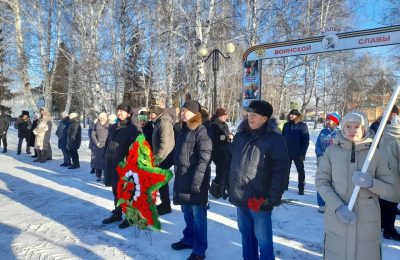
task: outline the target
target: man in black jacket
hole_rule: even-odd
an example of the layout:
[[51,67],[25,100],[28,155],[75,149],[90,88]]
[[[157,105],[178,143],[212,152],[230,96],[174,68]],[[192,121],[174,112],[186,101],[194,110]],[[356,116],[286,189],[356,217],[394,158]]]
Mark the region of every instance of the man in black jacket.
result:
[[284,191],[289,171],[289,162],[288,153],[285,140],[281,134],[277,131],[277,124],[275,119],[271,118],[273,111],[272,105],[263,100],[253,100],[246,109],[248,111],[247,118],[240,125],[232,143],[232,156],[229,169],[228,178],[229,201],[237,207],[237,219],[239,229],[242,235],[242,255],[244,259],[274,259],[273,241],[271,216],[273,207],[279,205]]
[[69,166],[68,169],[75,169],[80,167],[78,150],[80,146],[81,142],[81,130],[80,121],[78,113],[70,113],[69,118],[70,122],[68,126],[67,135],[67,143],[66,147],[70,156],[72,160],[72,166]]
[[18,119],[16,121],[14,125],[15,128],[18,129],[18,138],[19,138],[17,151],[17,155],[21,154],[22,143],[25,138],[26,146],[26,152],[27,154],[31,154],[30,152],[30,148],[28,144],[28,138],[29,140],[31,126],[32,124],[29,118],[29,112],[27,111],[22,111],[22,113]]
[[[104,182],[105,186],[110,187],[111,185],[114,198],[114,204],[115,208],[112,212],[112,215],[101,222],[104,224],[108,224],[122,220],[122,211],[121,207],[117,206],[117,186],[119,178],[116,168],[119,162],[123,160],[129,150],[130,145],[135,141],[139,133],[138,129],[131,121],[131,109],[129,105],[125,103],[123,103],[117,106],[117,115],[118,119],[117,123],[111,125],[109,128],[108,136],[106,141],[104,153],[105,164],[104,177]],[[129,226],[127,219],[118,226],[121,228],[125,228]]]
[[2,153],[6,153],[7,151],[7,133],[9,126],[10,122],[9,117],[3,112],[5,111],[0,110],[0,148],[1,146],[1,142],[3,145],[3,149]]
[[183,238],[178,242],[171,245],[174,250],[179,250],[192,248],[192,253],[188,259],[204,259],[207,246],[207,213],[208,191],[211,171],[209,165],[212,148],[211,140],[208,135],[206,127],[202,123],[202,118],[200,112],[200,104],[194,100],[187,100],[183,106],[181,116],[183,121],[182,128],[177,137],[173,158],[175,175],[173,200],[175,205],[180,205],[185,219],[186,226],[183,232]]

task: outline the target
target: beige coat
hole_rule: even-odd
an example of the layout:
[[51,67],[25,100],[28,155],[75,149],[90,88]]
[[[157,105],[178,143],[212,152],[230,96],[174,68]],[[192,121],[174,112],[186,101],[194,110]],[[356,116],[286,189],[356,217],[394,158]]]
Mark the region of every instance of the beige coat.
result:
[[380,149],[384,152],[388,162],[389,169],[390,169],[395,181],[394,186],[394,192],[392,198],[389,198],[388,201],[399,203],[400,201],[400,167],[399,163],[400,157],[400,127],[397,126],[387,125],[384,130],[382,138],[380,142]]
[[357,221],[355,225],[344,224],[337,217],[335,213],[336,209],[343,205],[347,205],[351,197],[354,186],[351,179],[353,172],[361,170],[369,149],[372,140],[368,137],[354,145],[354,162],[351,162],[352,154],[352,143],[344,138],[340,131],[338,133],[333,144],[328,147],[321,160],[317,170],[316,181],[316,186],[320,194],[326,203],[326,210],[324,216],[325,228],[324,251],[324,259],[335,260],[376,260],[381,259],[381,253],[380,242],[381,238],[380,215],[380,209],[378,201],[378,196],[386,198],[392,196],[392,187],[393,179],[381,152],[377,150],[370,164],[367,172],[373,177],[373,185],[370,189],[361,188],[353,210],[357,216]]
[[43,150],[47,150],[51,149],[50,143],[50,139],[52,127],[52,119],[53,118],[45,116],[47,117],[40,118],[36,127],[33,132],[35,135],[35,144],[34,148],[36,149]]

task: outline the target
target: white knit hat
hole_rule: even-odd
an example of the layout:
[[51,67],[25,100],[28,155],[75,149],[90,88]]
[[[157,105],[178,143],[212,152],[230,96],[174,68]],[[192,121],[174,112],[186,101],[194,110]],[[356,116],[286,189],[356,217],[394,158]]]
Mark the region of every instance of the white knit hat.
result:
[[360,124],[364,129],[364,132],[365,134],[369,132],[369,123],[366,114],[360,111],[351,111],[344,116],[342,122],[341,121],[343,128],[344,128],[346,124],[351,122]]

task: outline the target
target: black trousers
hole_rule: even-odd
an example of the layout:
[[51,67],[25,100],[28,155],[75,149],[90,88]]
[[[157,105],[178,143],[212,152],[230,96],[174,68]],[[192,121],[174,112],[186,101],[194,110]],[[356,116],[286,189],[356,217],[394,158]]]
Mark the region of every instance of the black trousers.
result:
[[0,134],[0,146],[1,148],[1,143],[3,144],[3,148],[7,148],[7,134]]
[[[290,161],[289,163],[291,167],[292,161],[294,161],[298,174],[298,188],[304,188],[305,184],[305,177],[304,162],[302,161],[298,158],[294,159],[290,159]],[[289,177],[288,175],[288,179],[287,183],[289,184]]]
[[[160,204],[161,206],[170,207],[171,201],[170,202],[169,189],[169,185],[168,183],[159,189],[161,204]],[[160,163],[159,168],[165,169],[169,169],[172,166],[169,160],[165,159],[164,161]]]
[[72,160],[72,164],[75,166],[76,165],[80,165],[79,161],[79,157],[78,150],[76,149],[68,149],[68,151],[70,155]]
[[113,212],[115,215],[120,216],[122,215],[122,208],[119,206],[118,208],[117,205],[118,200],[117,193],[117,182],[114,186],[114,183],[112,186],[112,190],[114,197],[114,204],[115,208]]
[[379,202],[381,210],[381,227],[387,232],[389,232],[395,230],[394,224],[395,224],[397,208],[397,203],[390,202],[379,198]]
[[24,138],[19,138],[17,150],[18,153],[21,153],[22,143],[25,138],[26,146],[26,153],[30,153],[30,147],[28,145],[28,141],[26,137],[22,137]]

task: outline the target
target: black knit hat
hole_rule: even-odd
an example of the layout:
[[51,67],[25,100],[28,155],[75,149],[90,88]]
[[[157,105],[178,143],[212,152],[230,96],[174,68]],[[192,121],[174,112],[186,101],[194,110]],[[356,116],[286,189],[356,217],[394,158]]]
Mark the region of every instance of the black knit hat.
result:
[[120,109],[118,110],[122,110],[128,113],[131,113],[131,108],[129,104],[125,103],[122,103],[117,106],[117,110]]
[[289,116],[290,115],[300,116],[301,115],[298,109],[293,109],[289,112]]
[[186,101],[182,107],[190,111],[195,114],[199,112],[200,112],[201,108],[201,106],[198,101],[194,100],[189,100],[187,101]]
[[244,109],[249,112],[253,112],[259,114],[263,116],[267,116],[269,118],[271,117],[273,112],[273,108],[272,106],[269,102],[262,100],[253,100],[249,105],[249,106]]
[[27,111],[23,110],[22,113],[22,115],[26,115],[29,116],[29,111]]

